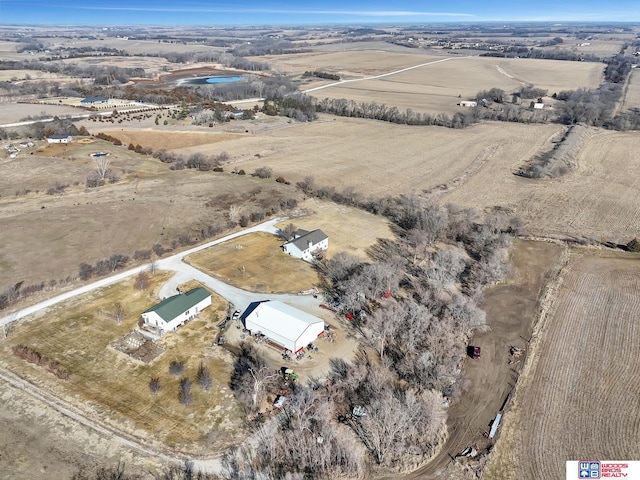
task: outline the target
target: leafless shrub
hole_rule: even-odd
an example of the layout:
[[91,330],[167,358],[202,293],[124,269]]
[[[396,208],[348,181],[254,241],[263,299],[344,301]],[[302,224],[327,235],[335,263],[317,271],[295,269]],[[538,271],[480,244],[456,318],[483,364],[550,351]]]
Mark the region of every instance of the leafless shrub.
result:
[[158,377],[154,377],[150,379],[149,384],[149,388],[152,393],[154,395],[158,393],[161,387],[159,378]]
[[212,380],[211,375],[208,368],[204,367],[203,363],[200,363],[199,367],[196,374],[196,379],[199,384],[204,390],[209,391],[212,386]]
[[265,166],[255,169],[252,175],[253,176],[260,178],[265,179],[271,178],[273,174],[273,168],[266,166]]
[[170,362],[169,367],[169,371],[172,375],[177,376],[181,375],[184,371],[184,363],[181,361],[177,361],[175,360]]
[[122,305],[122,304],[118,302],[118,303],[115,304],[113,309],[112,316],[114,320],[118,325],[122,323],[122,322],[126,317],[126,311]]
[[51,195],[62,194],[69,185],[58,182],[55,183],[55,184],[47,189],[46,192],[47,195]]
[[148,260],[151,256],[151,250],[149,249],[146,249],[142,250],[136,250],[133,255],[133,259],[137,261],[142,260]]
[[144,291],[148,289],[150,285],[150,277],[148,272],[144,271],[140,271],[136,277],[134,284],[135,289],[140,291]]

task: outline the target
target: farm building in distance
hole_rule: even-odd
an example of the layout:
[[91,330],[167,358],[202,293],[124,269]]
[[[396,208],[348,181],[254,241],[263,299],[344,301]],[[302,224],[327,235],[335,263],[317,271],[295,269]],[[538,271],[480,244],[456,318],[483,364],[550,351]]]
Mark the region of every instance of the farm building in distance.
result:
[[241,317],[244,327],[253,334],[262,334],[272,342],[291,352],[297,353],[324,333],[324,321],[318,318],[278,301],[264,301],[251,303]]
[[323,252],[328,249],[328,236],[320,230],[314,230],[310,232],[300,229],[293,233],[293,238],[283,245],[282,246],[283,251],[288,254],[306,261],[312,261],[314,253]]
[[540,102],[535,102],[533,106],[534,109],[544,109],[544,103]]
[[142,319],[147,326],[160,330],[164,333],[175,330],[180,326],[196,317],[202,310],[211,305],[211,295],[205,288],[197,288],[185,293],[172,296],[167,298],[161,302],[150,308],[141,314]]
[[69,143],[73,140],[72,136],[68,135],[59,135],[55,134],[48,137],[47,136],[47,141],[49,144],[58,143]]
[[477,102],[475,101],[461,101],[456,105],[464,107],[475,107],[477,106]]
[[100,96],[91,96],[85,98],[81,100],[80,104],[83,106],[91,106],[106,103],[108,103],[108,98]]

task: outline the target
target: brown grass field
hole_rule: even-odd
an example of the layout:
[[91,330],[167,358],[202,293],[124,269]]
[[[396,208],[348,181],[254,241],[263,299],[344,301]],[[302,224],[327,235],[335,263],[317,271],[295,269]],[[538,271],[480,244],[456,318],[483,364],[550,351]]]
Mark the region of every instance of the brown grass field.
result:
[[[170,275],[165,272],[154,276],[151,291],[139,292],[133,288],[133,278],[76,298],[52,308],[35,318],[20,322],[13,331],[9,342],[3,342],[0,348],[1,359],[10,369],[67,399],[80,407],[87,406],[103,419],[107,416],[115,421],[127,432],[146,437],[174,446],[197,444],[206,440],[222,446],[233,440],[239,431],[237,408],[228,387],[231,360],[223,350],[209,348],[218,333],[217,322],[226,315],[227,302],[214,295],[212,306],[202,312],[200,318],[189,323],[173,334],[168,334],[159,342],[165,352],[149,364],[142,364],[111,348],[109,344],[131,331],[136,324],[140,313],[159,301],[153,293]],[[10,348],[17,344],[28,345],[47,357],[59,361],[71,374],[69,380],[62,382],[42,368],[26,362],[14,356]],[[168,366],[171,360],[185,361],[185,373],[193,382],[194,403],[186,408],[177,401],[177,387],[180,379],[169,374]],[[208,393],[199,387],[194,376],[201,361],[210,369],[215,385]],[[121,302],[127,313],[126,319],[118,326],[109,315],[115,302]],[[159,377],[162,387],[157,395],[153,395],[147,386],[151,377]]]
[[283,253],[280,247],[283,242],[279,237],[265,233],[256,233],[237,238],[187,257],[187,262],[201,270],[226,282],[249,291],[269,293],[275,293],[296,292],[309,289],[316,285],[319,281],[317,272],[307,263]]
[[367,249],[376,243],[377,239],[391,239],[395,238],[386,219],[361,210],[316,199],[307,199],[301,207],[310,214],[294,218],[276,226],[283,228],[291,222],[298,227],[309,231],[319,229],[329,236],[329,247],[326,255],[330,257],[340,252],[346,252],[360,257],[364,260],[368,259],[367,254]]
[[565,479],[565,461],[589,459],[636,459],[638,455],[637,439],[640,432],[640,424],[637,420],[637,399],[640,392],[640,377],[637,373],[639,367],[637,351],[640,346],[640,330],[637,323],[640,312],[638,297],[640,264],[638,258],[607,253],[595,254],[576,252],[563,275],[550,316],[538,329],[532,355],[519,384],[513,405],[507,414],[490,464],[483,478],[490,480],[505,480],[521,478]]
[[[218,333],[217,323],[226,313],[226,302],[214,294],[212,306],[201,313],[200,318],[189,323],[174,334],[168,334],[159,342],[165,352],[149,364],[142,364],[111,348],[108,344],[133,330],[140,313],[159,301],[152,292],[140,292],[134,289],[132,278],[122,282],[74,299],[48,310],[34,319],[28,319],[16,326],[10,341],[2,344],[2,360],[14,371],[55,391],[58,395],[74,399],[73,403],[87,404],[100,416],[107,414],[122,424],[123,430],[157,439],[171,445],[198,443],[208,436],[211,441],[215,436],[222,445],[231,440],[236,432],[236,407],[227,386],[229,376],[230,360],[221,351],[208,349]],[[18,343],[34,348],[43,355],[58,361],[72,374],[64,383],[45,371],[14,356],[10,349]],[[185,374],[193,380],[194,403],[186,408],[177,401],[178,378],[169,374],[168,365],[171,360],[185,361]],[[193,377],[201,361],[209,368],[214,379],[214,387],[207,393],[197,385]],[[122,303],[127,313],[126,319],[118,326],[108,315],[116,302]],[[147,384],[151,377],[160,377],[161,389],[157,395],[152,395]],[[153,277],[153,291],[169,277],[169,273],[161,273]],[[224,431],[224,435],[217,436],[218,427]]]
[[[294,187],[226,173],[200,172],[189,170],[170,172],[168,165],[103,141],[92,143],[48,146],[35,154],[0,160],[0,221],[4,227],[3,240],[0,244],[0,268],[3,273],[2,287],[23,280],[26,284],[77,275],[77,265],[82,262],[93,263],[116,252],[131,256],[136,249],[149,249],[155,242],[168,246],[186,231],[196,235],[200,228],[212,224],[225,225],[229,205],[234,204],[247,208],[270,205],[277,200],[299,196]],[[110,152],[111,168],[121,173],[121,178],[116,184],[85,190],[84,177],[95,167],[90,152]],[[48,195],[44,192],[57,181],[70,185],[62,195]],[[15,195],[20,190],[32,190],[28,195]]]

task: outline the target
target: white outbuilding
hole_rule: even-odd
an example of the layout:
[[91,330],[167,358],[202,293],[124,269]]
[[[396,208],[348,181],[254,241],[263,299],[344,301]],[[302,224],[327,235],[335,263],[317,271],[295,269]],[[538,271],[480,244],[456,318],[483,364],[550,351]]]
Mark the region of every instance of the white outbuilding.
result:
[[250,331],[252,335],[262,334],[272,342],[291,352],[297,353],[324,333],[325,329],[323,320],[278,301],[252,302],[241,317],[246,330]]
[[158,329],[165,333],[170,331],[174,331],[180,326],[196,317],[203,309],[211,305],[211,295],[205,288],[197,288],[185,293],[171,296],[140,314],[145,324]]

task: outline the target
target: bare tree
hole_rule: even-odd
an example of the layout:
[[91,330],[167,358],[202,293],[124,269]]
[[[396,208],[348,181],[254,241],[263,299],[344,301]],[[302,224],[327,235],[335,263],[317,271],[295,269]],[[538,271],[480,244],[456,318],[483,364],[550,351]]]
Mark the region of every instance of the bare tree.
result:
[[148,272],[144,271],[140,271],[136,277],[134,285],[134,288],[141,291],[144,291],[148,289],[150,284],[150,277]]
[[239,208],[237,205],[230,205],[228,215],[229,223],[234,226],[237,225],[241,214],[240,206]]
[[104,181],[110,169],[110,160],[105,156],[100,157],[94,157],[95,170],[100,180]]
[[297,188],[298,188],[304,193],[308,195],[312,193],[315,187],[315,180],[313,176],[305,176],[303,180],[299,182],[296,183]]
[[126,317],[126,311],[122,305],[122,304],[118,302],[114,306],[114,308],[112,314],[113,318],[118,325],[122,323],[122,322]]

